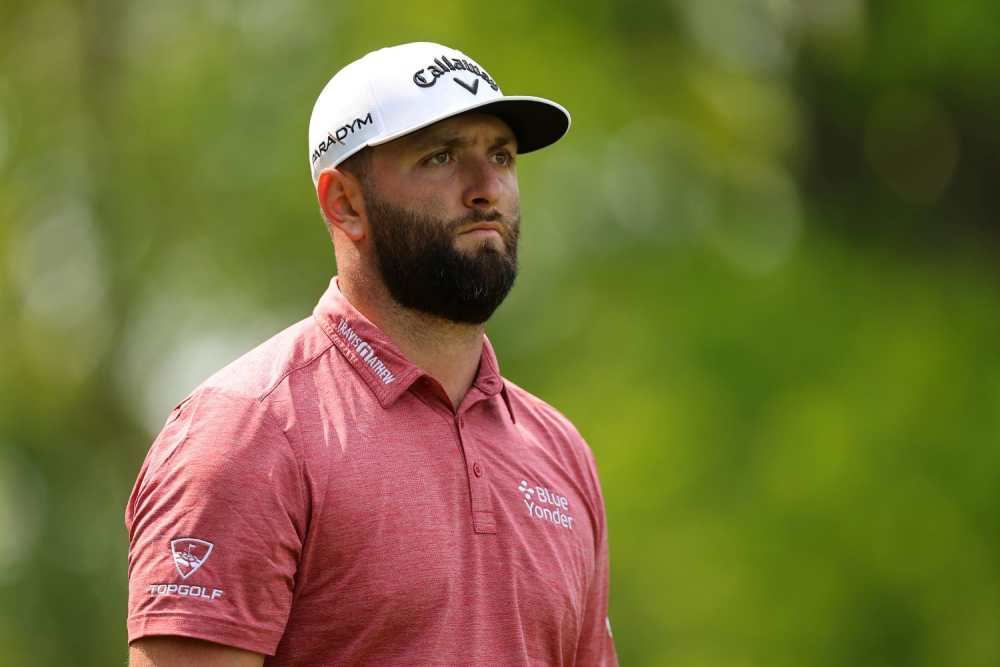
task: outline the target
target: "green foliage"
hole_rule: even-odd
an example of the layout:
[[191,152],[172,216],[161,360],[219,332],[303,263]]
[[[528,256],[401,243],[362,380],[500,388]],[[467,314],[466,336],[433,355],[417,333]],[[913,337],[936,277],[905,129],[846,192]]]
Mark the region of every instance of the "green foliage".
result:
[[337,68],[379,46],[418,40],[440,41],[465,51],[487,67],[506,93],[548,96],[571,109],[574,125],[563,142],[519,160],[524,227],[520,284],[488,328],[505,374],[566,412],[592,444],[602,473],[613,553],[611,616],[622,664],[685,666],[996,665],[1000,660],[1000,525],[994,517],[1000,461],[1000,320],[995,221],[1000,113],[995,3],[713,0],[608,3],[386,4],[214,0],[206,3],[34,2],[0,3],[0,480],[0,665],[121,664],[125,644],[126,566],[125,502],[147,449],[171,407],[211,372],[310,311],[336,268],[308,175],[306,129],[313,99]]

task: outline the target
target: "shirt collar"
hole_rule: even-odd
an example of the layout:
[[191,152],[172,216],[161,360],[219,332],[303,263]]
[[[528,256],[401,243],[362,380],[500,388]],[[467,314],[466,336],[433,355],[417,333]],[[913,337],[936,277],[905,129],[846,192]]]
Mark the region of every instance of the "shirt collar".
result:
[[335,276],[313,312],[315,320],[376,395],[383,407],[388,407],[401,395],[406,392],[412,383],[423,374],[422,370],[405,357],[395,344],[378,328],[353,307],[340,290]]
[[[366,318],[343,296],[335,277],[313,311],[314,318],[327,335],[375,394],[384,408],[388,407],[426,373],[410,361],[380,329]],[[501,394],[512,421],[516,423],[506,384],[500,374],[495,354],[489,340],[484,335],[484,344],[478,372],[473,386],[489,397]]]
[[516,423],[514,412],[509,395],[506,383],[500,374],[496,356],[488,337],[484,336],[484,341],[478,373],[473,385],[487,396],[492,397],[499,393],[502,397],[512,422]]

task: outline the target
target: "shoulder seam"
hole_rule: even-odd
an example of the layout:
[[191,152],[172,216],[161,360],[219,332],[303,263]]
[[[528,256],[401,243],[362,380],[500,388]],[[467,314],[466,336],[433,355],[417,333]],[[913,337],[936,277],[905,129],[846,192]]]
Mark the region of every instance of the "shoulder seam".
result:
[[526,395],[529,397],[546,412],[550,413],[550,415],[567,424],[582,437],[574,422],[560,410],[544,399],[538,396],[517,384],[508,382],[510,381],[504,379],[515,391]]
[[317,351],[313,357],[299,365],[289,370],[274,382],[272,386],[261,394],[257,399],[262,402],[270,396],[284,380],[294,373],[307,367],[321,358],[333,345],[333,341],[329,341],[328,345]]

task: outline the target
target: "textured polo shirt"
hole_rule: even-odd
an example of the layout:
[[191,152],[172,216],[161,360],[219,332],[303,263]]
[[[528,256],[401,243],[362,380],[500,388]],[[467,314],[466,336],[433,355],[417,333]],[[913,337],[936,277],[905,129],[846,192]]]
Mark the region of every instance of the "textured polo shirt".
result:
[[310,318],[290,327],[210,378],[175,408],[147,455],[125,512],[130,537],[128,639],[160,634],[193,637],[266,654],[265,665],[617,665],[607,614],[608,551],[602,495],[592,453],[572,424],[556,410],[500,376],[492,348],[486,340],[474,384],[456,410],[440,384],[408,360],[384,334],[349,304],[334,279]]

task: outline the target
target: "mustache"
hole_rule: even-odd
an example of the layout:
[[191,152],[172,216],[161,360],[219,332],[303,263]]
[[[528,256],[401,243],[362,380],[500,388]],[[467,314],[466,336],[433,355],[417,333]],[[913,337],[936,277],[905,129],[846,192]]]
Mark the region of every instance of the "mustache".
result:
[[504,217],[500,212],[495,209],[488,212],[486,212],[480,209],[474,209],[467,218],[466,221],[471,222],[491,222],[499,220]]

